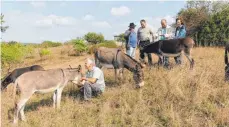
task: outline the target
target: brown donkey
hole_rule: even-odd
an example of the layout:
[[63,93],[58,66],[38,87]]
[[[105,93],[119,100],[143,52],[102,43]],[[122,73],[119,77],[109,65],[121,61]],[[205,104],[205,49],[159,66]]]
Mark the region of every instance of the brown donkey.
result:
[[130,71],[133,72],[133,76],[136,86],[137,87],[139,88],[144,85],[144,78],[143,69],[142,71],[143,66],[137,61],[120,50],[121,49],[115,48],[110,48],[101,47],[97,48],[94,55],[95,57],[96,66],[100,68],[104,67],[107,68],[111,68],[115,70],[115,80],[117,80],[117,73],[121,74],[120,75],[121,78],[122,76],[124,67]]

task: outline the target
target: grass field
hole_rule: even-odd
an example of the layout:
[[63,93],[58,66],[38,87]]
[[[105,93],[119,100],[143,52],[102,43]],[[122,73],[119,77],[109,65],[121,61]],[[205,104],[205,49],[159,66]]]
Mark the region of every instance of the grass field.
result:
[[[145,80],[145,86],[140,89],[135,89],[131,73],[125,70],[124,74],[125,80],[117,83],[114,82],[114,72],[110,70],[104,69],[105,79],[107,85],[105,93],[100,97],[92,99],[92,103],[81,103],[77,100],[76,96],[78,92],[78,87],[70,84],[63,90],[61,105],[61,109],[57,110],[52,108],[52,93],[46,94],[34,94],[27,103],[25,109],[25,115],[27,119],[27,123],[19,121],[19,127],[106,127],[123,127],[127,126],[136,127],[162,127],[166,126],[171,127],[224,127],[229,126],[229,84],[224,82],[224,50],[221,48],[195,48],[192,55],[195,60],[195,66],[193,70],[189,70],[189,64],[186,58],[183,56],[184,64],[180,66],[176,66],[171,70],[165,70],[162,68],[144,68]],[[65,68],[71,65],[75,67],[79,64],[83,64],[83,61],[86,56],[75,57],[61,56],[59,55],[60,47],[50,49],[54,52],[51,57],[44,61],[38,61],[35,59],[26,60],[27,64],[42,64],[45,69],[56,68],[61,67]],[[14,99],[12,97],[13,85],[10,85],[7,91],[1,93],[1,126],[6,127],[11,126],[13,118]],[[154,56],[153,56],[154,63],[158,59]],[[170,62],[174,64],[173,58],[170,58]]]

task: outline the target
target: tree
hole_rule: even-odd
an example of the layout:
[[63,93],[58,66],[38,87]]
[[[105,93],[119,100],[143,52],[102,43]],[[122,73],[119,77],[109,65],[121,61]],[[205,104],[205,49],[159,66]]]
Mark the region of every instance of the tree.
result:
[[217,46],[224,45],[228,40],[229,42],[229,14],[228,16],[229,10],[229,2],[222,2],[216,1],[218,2],[204,1],[188,1],[185,9],[182,9],[177,15],[177,17],[181,17],[183,20],[187,29],[187,35],[193,37],[193,38],[198,46]]
[[104,36],[102,34],[98,34],[93,32],[88,32],[90,33],[87,33],[84,37],[87,42],[92,44],[96,44],[100,43],[104,41]]
[[3,23],[5,23],[4,19],[4,15],[1,13],[0,21],[1,23],[1,31],[3,34],[6,30],[7,28],[8,30],[9,26],[3,26]]
[[121,42],[125,42],[126,41],[124,36],[126,35],[123,33],[119,34],[117,37],[117,41]]

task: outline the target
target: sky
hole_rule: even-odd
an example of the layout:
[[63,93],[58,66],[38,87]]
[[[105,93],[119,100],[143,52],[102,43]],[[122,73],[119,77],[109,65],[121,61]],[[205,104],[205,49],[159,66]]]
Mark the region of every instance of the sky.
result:
[[162,18],[166,18],[169,25],[175,22],[175,16],[181,9],[185,7],[185,1],[144,1],[140,0],[136,1],[11,1],[4,0],[1,4],[1,12],[5,15],[4,19],[6,24],[3,25],[8,25],[9,27],[6,32],[2,34],[2,41],[17,41],[25,43],[40,43],[46,40],[54,41],[63,42],[79,37],[81,37],[87,33],[90,32],[102,33],[107,40],[112,40],[115,38],[112,36],[122,33],[128,29],[129,23],[133,22],[137,25],[136,30],[140,27],[139,21],[144,18],[149,26],[155,33],[160,26],[160,22]]

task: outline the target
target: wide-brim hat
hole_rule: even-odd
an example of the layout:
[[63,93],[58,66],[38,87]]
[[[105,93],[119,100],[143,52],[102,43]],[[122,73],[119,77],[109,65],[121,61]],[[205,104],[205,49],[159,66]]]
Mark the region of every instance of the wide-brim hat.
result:
[[134,27],[137,26],[133,23],[130,23],[129,26],[130,27]]

